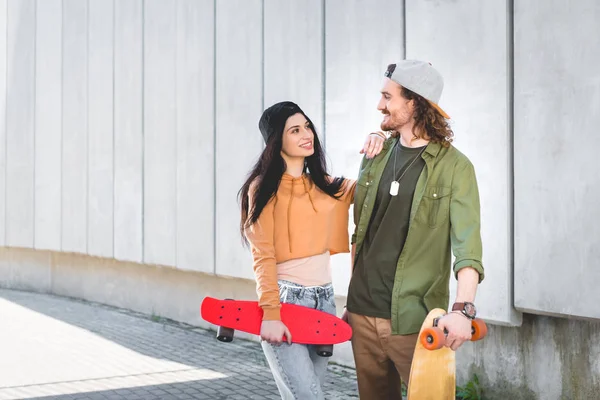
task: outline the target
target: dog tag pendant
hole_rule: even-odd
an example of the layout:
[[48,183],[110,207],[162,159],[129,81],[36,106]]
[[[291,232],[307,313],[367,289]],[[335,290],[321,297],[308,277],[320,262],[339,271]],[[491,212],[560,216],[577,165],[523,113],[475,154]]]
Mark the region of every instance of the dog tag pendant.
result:
[[391,196],[395,196],[398,194],[399,188],[399,182],[395,181],[392,181],[389,192]]

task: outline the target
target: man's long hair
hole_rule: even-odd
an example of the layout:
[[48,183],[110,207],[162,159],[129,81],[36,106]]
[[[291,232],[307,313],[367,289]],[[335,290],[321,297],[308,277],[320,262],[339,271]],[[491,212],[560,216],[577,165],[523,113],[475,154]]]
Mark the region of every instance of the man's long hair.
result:
[[[415,122],[413,128],[413,134],[415,138],[422,138],[427,139],[434,143],[438,143],[447,148],[453,140],[454,134],[447,121],[425,98],[404,87],[401,87],[401,95],[408,100],[414,100],[414,118]],[[424,132],[427,136],[423,136]]]

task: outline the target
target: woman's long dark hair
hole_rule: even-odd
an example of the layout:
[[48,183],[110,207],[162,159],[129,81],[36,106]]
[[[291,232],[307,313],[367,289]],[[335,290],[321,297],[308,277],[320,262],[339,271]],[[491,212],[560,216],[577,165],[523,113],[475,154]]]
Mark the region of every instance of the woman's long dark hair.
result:
[[[282,102],[274,105],[265,110],[259,122],[259,128],[266,142],[266,146],[238,193],[239,201],[241,205],[240,231],[244,244],[248,243],[244,232],[247,227],[255,223],[266,205],[277,192],[281,179],[286,169],[286,163],[281,155],[283,132],[286,121],[290,116],[300,113],[305,117],[314,134],[313,144],[314,152],[311,156],[305,158],[304,172],[309,172],[311,179],[318,188],[331,197],[338,199],[344,193],[341,189],[343,182],[343,177],[330,179],[327,171],[326,158],[317,135],[314,125],[308,116],[294,102]],[[252,197],[254,201],[250,209],[249,196],[251,188],[253,189]]]

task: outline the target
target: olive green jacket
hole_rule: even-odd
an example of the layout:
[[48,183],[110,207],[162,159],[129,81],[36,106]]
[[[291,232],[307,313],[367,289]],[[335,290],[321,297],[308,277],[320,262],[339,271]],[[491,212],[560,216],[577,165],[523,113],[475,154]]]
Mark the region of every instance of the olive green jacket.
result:
[[[482,262],[482,246],[480,232],[480,208],[478,188],[474,168],[468,158],[452,146],[446,148],[437,143],[429,143],[421,156],[426,164],[418,180],[412,203],[408,233],[405,244],[397,263],[391,303],[391,315],[392,333],[403,335],[417,333],[428,312],[434,308],[448,309],[449,301],[449,287],[451,259],[451,250],[455,257],[453,268],[455,274],[464,267],[472,267],[480,273],[480,281],[484,278]],[[382,152],[373,159],[363,159],[356,188],[354,204],[354,215],[355,231],[351,242],[356,245],[355,261],[360,252],[371,218],[382,172],[398,139],[389,137],[384,144]]]

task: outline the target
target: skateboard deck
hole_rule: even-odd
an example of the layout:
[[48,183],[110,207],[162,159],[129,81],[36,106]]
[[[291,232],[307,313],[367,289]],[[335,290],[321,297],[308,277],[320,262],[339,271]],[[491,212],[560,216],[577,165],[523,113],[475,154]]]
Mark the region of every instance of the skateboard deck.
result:
[[[456,368],[454,351],[444,346],[445,340],[445,334],[437,325],[436,319],[445,315],[446,311],[442,309],[433,309],[427,316],[421,327],[415,349],[409,379],[407,400],[454,400],[456,392],[456,380],[455,376]],[[481,340],[487,333],[487,328],[483,320],[475,319],[472,323],[472,341]]]
[[[281,319],[290,331],[292,338],[292,342],[301,344],[330,345],[341,343],[349,340],[352,335],[352,330],[349,324],[335,316],[321,311],[297,305],[281,303]],[[260,335],[263,312],[257,301],[235,300],[226,299],[222,300],[210,297],[205,297],[201,306],[201,315],[204,320],[220,327],[243,331],[251,334]],[[231,341],[233,337],[233,330],[230,337],[218,338],[223,341]]]

